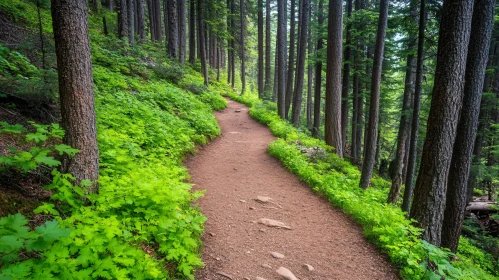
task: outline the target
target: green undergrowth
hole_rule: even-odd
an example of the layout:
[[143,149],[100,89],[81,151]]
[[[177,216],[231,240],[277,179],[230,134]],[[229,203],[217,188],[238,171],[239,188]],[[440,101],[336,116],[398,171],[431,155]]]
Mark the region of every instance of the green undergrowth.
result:
[[[363,232],[367,239],[378,247],[389,256],[391,262],[399,268],[401,276],[405,279],[458,279],[497,279],[492,257],[470,244],[467,239],[462,238],[459,252],[456,261],[450,262],[457,257],[445,249],[438,248],[418,238],[423,231],[412,225],[411,221],[405,219],[404,214],[398,207],[386,203],[390,183],[380,178],[373,178],[371,187],[366,190],[359,189],[360,170],[335,154],[333,149],[323,142],[297,130],[291,125],[277,116],[275,103],[258,101],[252,96],[229,94],[230,97],[251,107],[250,115],[261,123],[268,125],[273,134],[280,138],[270,144],[269,153],[283,162],[288,169],[297,175],[312,188],[325,197],[333,204],[341,208],[357,222],[363,226]],[[323,152],[314,157],[309,157],[300,150],[305,148],[314,148]]]
[[[51,200],[34,210],[47,221],[32,229],[26,218],[20,214],[0,218],[0,279],[194,279],[193,270],[202,265],[200,256],[201,236],[206,219],[195,205],[195,201],[202,193],[192,192],[187,171],[182,162],[187,153],[196,152],[196,147],[219,135],[220,129],[212,112],[226,107],[226,100],[218,93],[231,91],[221,83],[213,82],[205,88],[201,75],[192,68],[164,59],[164,46],[146,42],[133,48],[114,36],[104,36],[101,30],[102,16],[106,16],[110,30],[116,27],[116,14],[106,13],[90,17],[90,32],[95,88],[95,101],[100,162],[99,194],[88,194],[83,191],[88,182],[77,185],[70,174],[62,174],[55,168],[52,173],[52,184],[45,187],[55,192]],[[20,161],[14,153],[8,158],[9,168],[29,171],[33,169],[57,167],[59,163],[54,157],[56,152],[74,154],[70,147],[57,146],[45,150],[40,158],[35,156]],[[11,5],[0,4],[1,10],[27,21],[26,27],[30,28],[34,19],[32,3],[15,0]],[[23,54],[3,55],[2,65],[10,65]],[[7,128],[22,129],[5,123],[0,125],[0,133],[19,133]],[[31,71],[37,71],[25,56],[22,60]],[[47,146],[42,138],[40,147]],[[40,152],[35,149],[29,152]]]

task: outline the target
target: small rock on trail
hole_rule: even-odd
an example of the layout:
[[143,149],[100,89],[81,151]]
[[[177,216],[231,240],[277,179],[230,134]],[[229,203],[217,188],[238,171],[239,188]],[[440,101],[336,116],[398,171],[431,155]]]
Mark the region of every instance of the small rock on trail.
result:
[[286,257],[282,254],[277,252],[271,252],[271,254],[274,258],[281,259],[282,259]]
[[299,280],[290,270],[284,267],[278,267],[280,268],[275,271],[285,279],[290,280]]
[[263,203],[267,203],[271,201],[272,199],[272,198],[264,196],[257,196],[257,198],[255,200],[258,202]]
[[309,264],[305,264],[303,265],[308,271],[312,271],[315,270],[313,266]]
[[229,279],[233,280],[233,277],[230,275],[222,272],[218,272],[217,274],[225,277]]
[[264,225],[271,227],[282,228],[290,230],[293,229],[281,221],[279,221],[266,218],[262,218],[258,220],[258,223]]

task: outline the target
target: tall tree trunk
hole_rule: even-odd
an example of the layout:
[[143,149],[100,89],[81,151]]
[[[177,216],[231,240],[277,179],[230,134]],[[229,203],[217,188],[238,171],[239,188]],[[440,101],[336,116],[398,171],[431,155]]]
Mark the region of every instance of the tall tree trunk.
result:
[[305,62],[307,47],[306,49],[307,41],[307,36],[310,4],[309,0],[300,0],[301,5],[300,9],[300,13],[301,17],[299,20],[300,24],[300,32],[298,44],[299,44],[298,51],[297,59],[296,82],[294,90],[293,103],[292,118],[292,122],[295,127],[299,127],[300,123],[300,117],[302,101],[304,83],[305,67]]
[[342,55],[342,27],[343,17],[342,0],[329,0],[329,7],[328,35],[327,54],[326,90],[325,117],[325,138],[326,144],[334,147],[337,155],[343,158],[343,146],[341,134],[341,77]]
[[386,33],[388,10],[388,0],[380,0],[380,10],[374,57],[372,72],[371,87],[370,99],[369,118],[368,125],[366,131],[366,138],[364,152],[364,162],[362,167],[362,171],[360,183],[360,187],[366,190],[369,186],[375,162],[377,138],[379,111],[380,87],[385,37]]
[[178,2],[178,33],[179,37],[178,42],[178,56],[180,63],[184,63],[185,62],[186,50],[186,15],[187,17],[186,10],[186,0],[177,0]]
[[[397,146],[394,164],[394,170],[392,176],[392,183],[388,198],[388,203],[396,203],[399,197],[404,177],[403,177],[407,147],[406,146],[410,131],[410,123],[411,119],[410,112],[412,100],[414,75],[413,69],[414,67],[414,54],[409,54],[407,58],[406,71],[404,94],[402,105],[402,110],[397,140]],[[411,51],[411,46],[408,46]]]
[[285,90],[286,94],[285,95],[285,115],[286,119],[289,115],[289,112],[292,100],[293,90],[293,79],[295,63],[294,59],[295,51],[295,13],[296,15],[295,8],[295,4],[296,0],[291,0],[290,15],[290,26],[289,52],[288,63],[287,68],[288,66]]
[[[274,56],[274,80],[272,94],[272,100],[273,102],[277,102],[278,100],[278,62],[279,56],[278,51],[279,53],[279,47],[277,43],[279,34],[276,31],[276,44]],[[279,106],[279,104],[279,103],[276,104]],[[278,111],[279,109],[279,107],[278,106]]]
[[[312,106],[313,106],[312,98],[313,92],[312,93],[313,75],[313,66],[310,59],[313,51],[312,38],[312,32],[311,25],[309,22],[308,29],[308,33],[307,44],[308,48],[307,79],[307,105],[306,114],[307,126],[310,130],[312,127],[312,118],[313,110]],[[308,16],[310,21],[312,15],[311,11],[311,7],[310,6]]]
[[135,43],[135,21],[134,17],[135,13],[135,9],[134,0],[127,0],[127,4],[128,20],[128,25],[129,29],[128,34],[129,45],[133,47]]
[[179,25],[178,27],[179,18],[177,13],[178,11],[177,1],[183,1],[181,0],[168,0],[168,37],[168,53],[169,57],[173,60],[178,57],[177,48],[179,44],[178,37]]
[[209,81],[208,80],[208,72],[206,62],[206,50],[204,45],[205,43],[204,25],[203,14],[204,4],[204,0],[198,0],[197,4],[198,12],[197,14],[198,24],[199,42],[198,43],[200,51],[201,68],[204,79],[204,86],[208,86]]
[[161,7],[160,0],[152,0],[153,9],[154,13],[154,17],[155,23],[154,22],[155,29],[154,27],[155,36],[155,40],[161,42],[162,40],[162,33],[161,14]]
[[278,10],[278,19],[277,42],[277,47],[276,54],[278,63],[277,70],[277,90],[278,112],[279,116],[283,119],[286,119],[285,100],[285,63],[286,55],[285,51],[286,45],[286,28],[285,5],[285,0],[277,0]]
[[455,253],[457,250],[463,222],[464,218],[464,213],[467,203],[467,192],[468,180],[471,164],[474,143],[476,136],[484,78],[486,69],[491,36],[494,23],[494,8],[496,0],[475,0],[470,39],[466,67],[465,81],[463,105],[460,116],[449,173],[444,218],[442,229],[442,246],[448,248]]
[[456,133],[460,110],[462,105],[465,72],[473,9],[473,1],[447,0],[443,6],[440,27],[437,62],[431,106],[427,127],[427,134],[422,155],[420,169],[414,192],[414,201],[410,216],[418,221],[418,225],[424,230],[423,239],[439,247],[441,240],[441,232],[445,205],[448,176]]
[[271,11],[270,4],[271,0],[265,0],[266,4],[266,8],[265,37],[265,73],[264,90],[265,94],[270,92],[271,84]]
[[244,0],[240,0],[240,38],[241,58],[241,81],[242,85],[241,94],[245,94],[246,84],[246,78],[245,57],[245,44],[244,40],[245,36],[245,29]]
[[[94,94],[88,23],[88,12],[87,1],[73,1],[51,0],[52,21],[57,61],[57,68],[59,80],[59,92],[61,108],[61,126],[65,130],[64,143],[81,151],[75,157],[64,161],[64,172],[72,174],[79,182],[83,180],[90,180],[94,182],[88,188],[88,192],[97,192],[97,185],[99,166],[99,154],[96,133],[96,119],[94,105]],[[126,8],[122,12],[126,13]]]
[[112,14],[114,11],[114,0],[109,0],[109,10]]
[[129,21],[128,20],[128,15],[127,0],[120,0],[120,8],[118,12],[118,26],[119,26],[118,30],[118,34],[119,38],[127,38],[129,30],[128,25]]
[[264,90],[264,42],[263,11],[263,0],[259,0],[257,1],[258,9],[258,76],[257,80],[258,86],[258,94],[259,98],[262,98]]
[[[321,121],[320,117],[321,113],[321,96],[322,74],[322,59],[317,54],[316,58],[315,69],[315,78],[314,101],[314,118],[312,132],[312,136],[316,138],[318,137],[320,128]],[[322,25],[324,24],[323,0],[319,0],[318,7],[318,17],[317,21],[319,29],[319,36],[317,40],[316,54],[320,53],[323,47],[322,29]]]
[[195,43],[196,38],[195,17],[195,0],[190,0],[189,3],[189,62],[191,65],[195,63],[196,55],[196,41]]
[[418,43],[416,73],[415,91],[413,101],[413,107],[411,128],[409,144],[410,145],[409,150],[408,164],[406,177],[404,194],[402,206],[402,210],[407,213],[410,213],[411,203],[413,192],[413,180],[415,172],[417,156],[417,147],[419,128],[419,117],[420,113],[422,89],[424,56],[424,36],[426,24],[425,18],[426,14],[425,0],[421,0],[420,5],[419,25],[418,36]]
[[[346,26],[346,43],[344,55],[344,65],[343,76],[342,89],[341,112],[341,132],[343,148],[344,150],[346,147],[346,138],[348,122],[348,101],[350,77],[350,69],[351,61],[350,63],[351,55],[351,31],[352,25],[349,21]],[[351,18],[352,10],[352,0],[347,0],[347,21]]]
[[138,14],[137,20],[138,30],[139,37],[141,42],[145,40],[146,36],[145,29],[145,16],[143,0],[136,0],[137,10],[137,16]]
[[152,0],[146,0],[146,2],[148,10],[149,26],[151,37],[151,42],[154,42],[155,40],[155,22],[156,22],[154,18],[155,14],[154,12],[154,8],[152,4]]

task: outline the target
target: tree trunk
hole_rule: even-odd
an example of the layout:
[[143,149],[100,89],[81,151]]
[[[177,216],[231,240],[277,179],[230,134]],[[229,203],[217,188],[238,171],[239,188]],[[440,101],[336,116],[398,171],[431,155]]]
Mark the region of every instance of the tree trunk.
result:
[[388,10],[388,0],[380,0],[380,10],[374,57],[372,72],[371,87],[370,99],[369,118],[368,125],[366,131],[366,138],[364,150],[364,162],[362,167],[362,171],[360,183],[360,187],[366,190],[369,186],[375,162],[377,138],[379,111],[380,87],[385,37],[386,33]]
[[178,27],[179,18],[177,13],[179,9],[177,5],[177,1],[183,1],[181,0],[168,0],[168,38],[168,56],[173,60],[178,58],[177,48],[179,44],[178,36],[179,26]]
[[147,7],[148,9],[149,27],[151,35],[151,42],[154,42],[155,40],[155,28],[154,9],[152,4],[152,0],[146,0]]
[[109,10],[112,14],[114,11],[114,0],[109,0]]
[[448,177],[459,116],[462,103],[467,52],[470,34],[473,6],[473,1],[448,0],[444,2],[440,27],[436,72],[430,112],[428,117],[427,134],[422,155],[420,169],[414,192],[414,201],[410,216],[418,221],[418,226],[424,229],[423,239],[439,247],[441,240],[441,231],[444,213]]
[[424,55],[424,37],[426,21],[425,20],[426,13],[425,0],[421,0],[420,7],[419,23],[418,38],[418,42],[416,74],[415,91],[413,101],[413,107],[411,128],[409,144],[409,155],[407,165],[408,163],[405,185],[404,196],[402,206],[402,210],[407,213],[410,213],[411,203],[413,192],[413,180],[415,172],[417,156],[417,147],[419,128],[419,122],[422,90]]
[[145,15],[144,11],[143,0],[136,0],[137,9],[137,13],[138,17],[137,18],[138,28],[137,32],[138,30],[139,37],[141,42],[145,40],[146,36],[145,29]]
[[266,93],[270,92],[271,84],[271,11],[270,4],[271,0],[265,0],[266,2],[266,8],[265,39],[266,40],[265,47],[265,71],[264,92]]
[[496,0],[475,0],[475,2],[466,67],[463,104],[467,104],[462,109],[460,116],[449,173],[444,218],[442,229],[442,246],[448,248],[455,253],[457,249],[464,217],[464,213],[467,203],[467,192],[468,180],[471,164],[474,143],[476,136],[484,78],[486,69],[491,36],[494,23],[494,8]]
[[128,26],[129,20],[128,22],[128,17],[127,0],[120,0],[120,8],[118,12],[118,30],[119,38],[127,38],[129,30]]
[[198,1],[197,5],[198,11],[197,15],[198,23],[199,42],[198,43],[200,51],[201,68],[204,79],[204,86],[208,86],[209,81],[208,80],[208,72],[206,62],[206,50],[204,45],[205,41],[203,13],[204,5],[204,0],[196,0]]
[[329,0],[329,7],[328,35],[327,54],[326,90],[325,117],[325,143],[334,147],[337,155],[343,158],[343,147],[341,133],[341,77],[342,55],[342,23],[343,19],[342,8],[342,0]]
[[262,98],[264,90],[264,39],[263,14],[263,0],[258,0],[257,2],[258,8],[258,76],[257,80],[258,86],[258,94],[259,98]]
[[196,44],[195,39],[196,41],[195,14],[195,0],[190,0],[189,5],[189,62],[192,66],[195,62],[196,56]]
[[299,31],[300,31],[298,44],[299,44],[298,50],[296,76],[295,80],[296,82],[294,90],[293,103],[292,118],[292,122],[295,127],[299,127],[300,123],[300,117],[302,101],[304,83],[305,67],[305,62],[307,47],[307,36],[310,4],[309,0],[300,0],[301,5],[300,9],[300,13],[301,17],[299,20],[300,26]]
[[[316,58],[315,69],[315,78],[314,101],[314,119],[312,131],[312,136],[318,139],[320,127],[321,121],[320,117],[321,115],[321,96],[322,74],[322,60],[318,54]],[[322,33],[322,26],[324,22],[323,1],[325,0],[319,0],[318,9],[318,20],[317,20],[319,28],[316,51],[317,55],[323,47],[323,39],[321,35]]]
[[155,40],[161,42],[162,40],[162,33],[161,14],[161,9],[160,0],[152,0],[153,9],[154,13],[154,17],[155,23],[154,22],[155,28],[154,27],[155,36]]
[[294,59],[295,51],[295,13],[296,15],[295,8],[295,4],[296,0],[291,0],[290,15],[290,21],[289,52],[288,63],[287,68],[288,66],[287,74],[285,92],[286,92],[285,97],[285,118],[288,118],[291,104],[292,100],[293,90],[293,79],[295,63]]
[[[413,73],[414,63],[414,54],[409,54],[407,58],[406,72],[404,93],[400,123],[397,140],[397,149],[394,164],[394,168],[391,188],[388,197],[388,203],[396,203],[399,197],[401,188],[403,181],[403,176],[405,164],[406,153],[406,144],[408,144],[407,138],[408,139],[410,132],[410,122],[411,118],[410,113],[413,91],[414,71]],[[409,50],[412,51],[411,46],[408,46]]]
[[186,10],[186,0],[177,0],[178,2],[178,54],[179,62],[183,64],[185,62],[186,50],[186,15],[187,17]]
[[128,29],[129,27],[128,35],[129,45],[133,47],[135,43],[135,18],[134,20],[135,11],[134,6],[135,8],[134,1],[135,0],[127,0],[127,4],[128,20]]
[[244,9],[244,0],[240,0],[240,38],[241,58],[241,81],[242,85],[241,94],[245,93],[246,86],[246,82],[245,53],[245,41],[244,43],[245,34]]
[[[310,59],[313,51],[312,38],[312,32],[311,25],[309,22],[308,29],[308,33],[307,44],[308,48],[307,79],[307,107],[306,114],[307,126],[310,130],[312,127],[312,118],[313,110],[312,105],[313,107],[312,99],[313,91],[312,93],[313,75],[313,66]],[[310,21],[311,19],[311,14],[312,16],[311,9],[312,11],[311,6],[309,9],[309,13],[308,15]]]
[[278,114],[282,119],[286,119],[285,100],[285,64],[286,54],[284,49],[286,48],[286,27],[285,20],[286,22],[285,11],[285,0],[277,0],[278,10],[278,19],[277,42],[277,49],[276,53],[278,62],[277,87]]
[[[63,165],[64,173],[71,173],[78,181],[87,180],[94,182],[86,189],[90,192],[97,192],[97,184],[99,168],[99,154],[96,135],[96,119],[94,105],[94,94],[88,25],[88,12],[87,1],[73,1],[51,0],[52,21],[57,61],[57,68],[59,79],[59,92],[61,108],[61,126],[65,130],[64,143],[81,151],[73,158],[64,160]],[[126,9],[122,10],[126,15]]]
[[[351,55],[351,31],[352,25],[349,21],[346,26],[346,43],[344,55],[344,65],[343,76],[342,89],[341,112],[341,132],[343,148],[344,150],[346,147],[346,138],[348,122],[348,97],[349,93],[350,73],[351,61],[350,63]],[[352,10],[352,0],[347,0],[347,21],[351,18]]]

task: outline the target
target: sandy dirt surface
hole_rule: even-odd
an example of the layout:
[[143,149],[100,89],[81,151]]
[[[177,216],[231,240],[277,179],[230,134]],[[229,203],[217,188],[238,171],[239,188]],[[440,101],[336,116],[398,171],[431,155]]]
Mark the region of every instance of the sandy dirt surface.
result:
[[[200,208],[208,219],[205,226],[203,254],[204,268],[197,270],[196,279],[255,279],[259,277],[266,279],[286,279],[275,272],[281,266],[289,269],[298,279],[398,279],[397,272],[377,249],[366,241],[362,234],[362,229],[339,209],[317,195],[279,162],[267,153],[267,145],[275,139],[267,127],[250,118],[247,107],[230,100],[228,108],[221,112],[217,112],[216,116],[222,129],[222,135],[202,148],[198,154],[188,159],[185,163],[189,170],[196,190],[206,190],[205,196],[199,200]],[[256,223],[261,217],[281,221],[292,229],[274,228]],[[257,196],[271,197],[271,202],[261,203],[256,201]],[[272,256],[271,252],[281,253],[285,257],[280,259]],[[313,265],[314,270],[310,271],[303,264]]]

